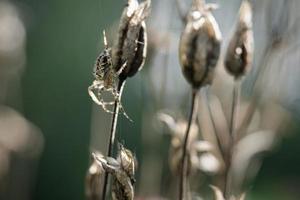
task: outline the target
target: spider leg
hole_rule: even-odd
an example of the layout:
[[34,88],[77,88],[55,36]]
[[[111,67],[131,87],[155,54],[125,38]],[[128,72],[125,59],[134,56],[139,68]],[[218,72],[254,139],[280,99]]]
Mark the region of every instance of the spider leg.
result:
[[127,60],[116,73],[117,77],[118,76],[122,73],[125,68],[127,64]]
[[[101,83],[99,81],[95,80],[92,85],[88,87],[88,93],[92,99],[96,104],[100,105],[102,104],[101,101],[99,101],[98,97],[100,93],[99,90],[100,92],[103,88],[102,86],[101,88]],[[95,90],[99,91],[98,92],[98,95],[95,95],[94,89]]]
[[138,40],[135,41],[137,42],[135,43],[144,45],[145,43]]
[[113,105],[115,103],[113,102],[102,102],[102,104],[101,105],[104,111],[111,114],[113,114],[115,113],[108,108],[109,105]]
[[[96,104],[101,106],[104,111],[111,114],[114,114],[114,112],[108,107],[114,105],[116,101],[119,107],[120,111],[129,121],[133,122],[133,120],[129,117],[125,111],[125,110],[120,101],[119,94],[115,87],[110,88],[106,89],[104,86],[103,82],[99,81],[100,80],[95,80],[92,85],[88,87],[88,93],[92,99]],[[111,93],[114,97],[114,101],[105,102],[101,96],[101,95],[104,90]]]
[[[88,92],[92,99],[96,104],[101,106],[105,112],[107,112],[113,114],[113,112],[107,107],[114,104],[114,102],[104,102],[102,98],[101,99],[101,94],[104,89],[103,83],[96,80],[95,80],[92,85],[88,87]],[[97,90],[97,95],[95,94],[95,90]]]
[[131,122],[133,122],[133,121],[127,114],[125,110],[120,101],[118,101],[120,112],[121,113]]
[[112,93],[115,97],[115,102],[116,100],[119,106],[120,112],[121,113],[130,121],[133,122],[133,121],[127,114],[125,110],[120,101],[119,94],[118,92],[114,87],[111,92],[112,92]]

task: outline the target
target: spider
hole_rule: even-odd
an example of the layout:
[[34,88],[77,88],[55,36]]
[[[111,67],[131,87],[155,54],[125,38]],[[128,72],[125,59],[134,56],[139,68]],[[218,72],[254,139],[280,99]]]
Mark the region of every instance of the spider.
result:
[[[114,112],[109,108],[117,102],[119,104],[120,112],[127,118],[132,121],[126,113],[120,101],[120,95],[117,86],[119,76],[122,72],[126,65],[126,61],[123,65],[118,71],[115,71],[112,61],[111,50],[108,46],[106,35],[104,30],[103,32],[104,46],[104,50],[100,54],[97,59],[93,70],[93,74],[95,79],[92,84],[92,85],[88,87],[88,92],[90,96],[94,102],[102,107],[105,112],[113,114]],[[104,98],[104,93],[107,93],[113,97],[113,101],[106,101]]]

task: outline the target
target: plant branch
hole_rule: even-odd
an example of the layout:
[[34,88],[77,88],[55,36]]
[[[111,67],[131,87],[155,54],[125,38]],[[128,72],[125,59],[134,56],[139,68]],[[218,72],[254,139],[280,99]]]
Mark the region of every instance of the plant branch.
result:
[[[117,123],[118,119],[121,97],[122,95],[123,89],[125,85],[126,80],[120,78],[118,83],[117,90],[117,91],[119,95],[117,99],[115,100],[113,113],[111,123],[111,127],[110,131],[109,142],[107,152],[107,157],[111,157],[112,156],[115,140]],[[106,196],[107,187],[108,183],[108,174],[106,171],[105,173],[103,185],[102,194],[102,200],[105,200]]]
[[182,152],[181,168],[181,172],[179,182],[179,200],[183,200],[185,195],[186,195],[187,183],[187,158],[188,144],[188,140],[191,127],[195,119],[197,108],[197,104],[198,90],[194,88],[192,90],[192,99],[190,111],[187,128],[186,131],[182,148]]

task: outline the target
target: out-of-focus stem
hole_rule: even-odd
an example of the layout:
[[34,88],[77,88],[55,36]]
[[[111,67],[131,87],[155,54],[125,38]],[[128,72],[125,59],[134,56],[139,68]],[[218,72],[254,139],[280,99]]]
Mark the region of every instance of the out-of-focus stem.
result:
[[230,172],[232,155],[233,151],[232,153],[235,144],[236,136],[237,117],[239,104],[240,82],[239,80],[234,80],[233,94],[232,99],[232,103],[230,121],[229,131],[230,133],[230,141],[228,151],[225,159],[226,167],[225,173],[224,190],[224,195],[225,199],[229,198],[230,193],[231,177]]
[[183,23],[187,22],[186,21],[186,12],[185,14],[183,8],[182,4],[182,0],[176,0],[176,4],[177,10],[181,20],[182,20]]
[[182,148],[182,152],[181,168],[181,172],[179,182],[179,200],[184,200],[184,196],[186,196],[187,184],[187,157],[188,145],[188,141],[190,130],[191,127],[195,119],[195,117],[197,112],[198,90],[198,89],[193,88],[192,91],[192,99],[190,111],[187,128],[186,131]]
[[[114,107],[111,124],[110,134],[109,138],[109,142],[107,152],[107,157],[111,157],[112,156],[115,140],[117,123],[118,119],[119,111],[119,107],[123,90],[126,81],[124,80],[126,79],[120,79],[118,85],[117,89],[118,95],[119,93],[118,99],[115,100]],[[106,171],[104,178],[102,193],[102,200],[105,200],[106,196],[107,187],[108,183],[108,174]]]
[[236,132],[237,120],[237,116],[239,104],[240,88],[240,84],[239,80],[235,80],[234,82],[233,95],[232,101],[231,114],[231,118],[229,130],[233,141],[233,143],[236,137]]
[[209,86],[205,88],[204,95],[205,95],[204,100],[208,110],[209,115],[212,125],[215,135],[218,145],[220,152],[223,158],[223,160],[226,154],[226,149],[222,143],[222,138],[220,137],[220,133],[218,131],[216,124],[211,107],[210,103],[209,102]]

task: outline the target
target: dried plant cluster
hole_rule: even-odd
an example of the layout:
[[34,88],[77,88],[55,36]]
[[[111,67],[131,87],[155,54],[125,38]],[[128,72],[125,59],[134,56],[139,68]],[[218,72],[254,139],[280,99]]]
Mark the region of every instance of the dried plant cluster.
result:
[[121,145],[119,145],[119,150],[118,154],[117,159],[110,157],[105,158],[103,155],[94,153],[93,158],[98,168],[109,173],[113,176],[112,185],[112,199],[118,200],[119,199],[126,200],[134,198],[134,192],[133,185],[135,182],[134,173],[135,175],[135,160],[134,156],[131,151],[125,148]]
[[[193,199],[196,191],[192,191],[190,181],[196,175],[202,175],[209,176],[211,181],[209,184],[215,200],[242,200],[246,199],[247,184],[251,178],[247,172],[253,163],[257,169],[260,162],[256,155],[270,149],[275,141],[275,128],[258,123],[252,132],[248,131],[255,114],[263,116],[265,111],[260,111],[255,94],[249,103],[243,102],[240,97],[241,83],[251,68],[253,57],[252,6],[248,0],[243,0],[240,7],[234,31],[229,40],[223,60],[221,54],[222,36],[218,23],[211,12],[218,7],[214,4],[208,4],[203,0],[192,0],[191,8],[185,14],[178,5],[183,26],[178,46],[179,50],[179,61],[182,73],[190,86],[191,104],[188,119],[176,119],[165,113],[158,113],[159,120],[166,124],[169,129],[170,141],[169,163],[172,174],[178,179],[178,199],[183,200]],[[109,47],[104,31],[104,49],[97,59],[94,69],[95,82],[88,88],[89,94],[94,102],[102,107],[104,111],[112,114],[112,120],[110,138],[106,155],[94,152],[91,157],[93,161],[87,174],[87,196],[91,199],[105,199],[108,182],[108,174],[112,175],[111,195],[113,200],[134,200],[134,190],[136,163],[133,153],[122,145],[119,145],[118,156],[114,158],[113,150],[119,111],[129,118],[121,104],[121,96],[126,79],[135,75],[144,65],[147,49],[147,35],[145,21],[150,9],[150,1],[147,0],[139,4],[137,0],[129,0],[121,16],[116,43],[113,47]],[[228,89],[232,94],[229,117],[225,115],[226,111],[222,106],[219,99],[211,93],[210,87],[216,77],[216,70],[218,66],[223,66],[233,81],[233,87]],[[109,93],[113,98],[112,102],[105,100],[105,93]],[[101,190],[101,181],[103,186]]]
[[[123,88],[125,84],[126,79],[135,75],[144,65],[146,55],[147,41],[146,26],[144,21],[150,11],[150,5],[151,1],[147,0],[139,4],[137,0],[129,0],[121,16],[116,43],[113,48],[108,47],[107,39],[104,30],[103,34],[105,47],[98,57],[95,64],[93,72],[95,79],[92,85],[88,88],[88,92],[94,102],[102,107],[104,111],[113,114],[112,119],[110,136],[106,156],[99,154],[93,153],[93,162],[87,174],[87,195],[89,199],[105,199],[108,182],[108,173],[113,177],[111,189],[112,199],[121,200],[132,200],[134,197],[134,183],[135,159],[131,151],[120,145],[117,161],[112,157],[115,140],[117,121],[119,110],[130,120],[129,116],[125,112],[120,102]],[[105,100],[105,92],[113,96],[113,101]],[[103,178],[103,188],[100,192],[101,182]]]

